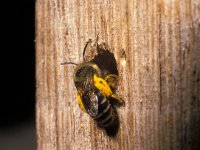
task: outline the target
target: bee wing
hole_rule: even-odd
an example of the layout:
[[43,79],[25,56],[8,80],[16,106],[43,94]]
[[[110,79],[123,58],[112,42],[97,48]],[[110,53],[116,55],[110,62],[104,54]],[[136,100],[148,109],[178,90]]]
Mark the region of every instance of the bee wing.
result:
[[97,116],[99,111],[99,99],[97,94],[91,91],[87,91],[89,92],[85,92],[83,95],[83,96],[82,100],[86,110],[90,116],[91,115],[93,117]]

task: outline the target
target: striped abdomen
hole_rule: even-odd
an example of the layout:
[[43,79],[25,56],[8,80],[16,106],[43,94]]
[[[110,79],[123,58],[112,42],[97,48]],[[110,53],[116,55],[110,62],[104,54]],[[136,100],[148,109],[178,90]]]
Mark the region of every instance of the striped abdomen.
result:
[[111,105],[107,99],[107,98],[103,96],[101,100],[100,101],[99,107],[99,111],[97,115],[93,117],[97,122],[100,126],[104,127],[108,127],[111,126],[114,121],[116,114],[115,115],[113,109]]
[[84,93],[82,98],[84,106],[85,106],[86,110],[88,113],[101,127],[105,127],[106,128],[110,126],[114,123],[117,116],[117,115],[109,101],[108,99],[107,101],[107,97],[103,96],[101,92],[96,88],[91,88],[93,89],[90,89]]

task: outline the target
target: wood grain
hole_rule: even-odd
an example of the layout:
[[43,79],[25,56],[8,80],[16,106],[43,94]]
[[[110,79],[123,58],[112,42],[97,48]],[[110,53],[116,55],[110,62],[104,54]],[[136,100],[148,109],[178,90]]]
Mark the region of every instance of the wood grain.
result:
[[[85,0],[81,1],[75,0],[37,0],[36,5],[36,62],[37,94],[36,113],[38,150],[72,150],[86,149],[99,150],[111,149],[126,150],[153,150],[180,149],[184,150],[195,149],[200,149],[200,130],[199,126],[200,122],[200,78],[200,0],[194,0],[115,0],[111,1],[107,0]],[[119,92],[126,102],[126,106],[118,109],[120,120],[120,130],[115,138],[108,137],[103,131],[99,129],[91,118],[79,109],[76,98],[76,90],[72,79],[74,67],[73,65],[60,65],[60,63],[67,61],[72,61],[78,63],[82,62],[82,52],[87,40],[90,38],[94,39],[99,33],[99,42],[105,42],[109,45],[117,60],[121,82],[119,88]]]

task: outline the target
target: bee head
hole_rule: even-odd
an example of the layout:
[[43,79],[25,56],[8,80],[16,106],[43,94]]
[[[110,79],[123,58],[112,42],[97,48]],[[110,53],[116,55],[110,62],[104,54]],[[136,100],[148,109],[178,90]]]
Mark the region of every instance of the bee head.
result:
[[93,85],[94,75],[101,77],[101,72],[97,65],[96,65],[92,63],[83,63],[79,65],[78,65],[74,72],[74,81],[76,88],[81,88],[86,89],[84,88],[89,88]]

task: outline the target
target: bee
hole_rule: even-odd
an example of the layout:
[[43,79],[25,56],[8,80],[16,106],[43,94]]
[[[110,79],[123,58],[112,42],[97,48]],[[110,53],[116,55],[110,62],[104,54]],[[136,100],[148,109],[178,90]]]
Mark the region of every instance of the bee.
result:
[[[77,95],[78,103],[81,109],[88,114],[97,122],[98,126],[105,129],[108,135],[115,135],[119,127],[119,120],[117,112],[114,106],[121,106],[125,104],[124,100],[116,94],[117,87],[119,78],[118,76],[117,65],[114,55],[108,50],[108,46],[104,43],[98,45],[98,36],[95,42],[91,40],[88,41],[83,51],[83,63],[77,64],[70,62],[66,62],[62,64],[73,64],[77,65],[76,69],[75,69],[73,78],[75,86],[77,90]],[[94,53],[87,56],[85,56],[88,49]]]

